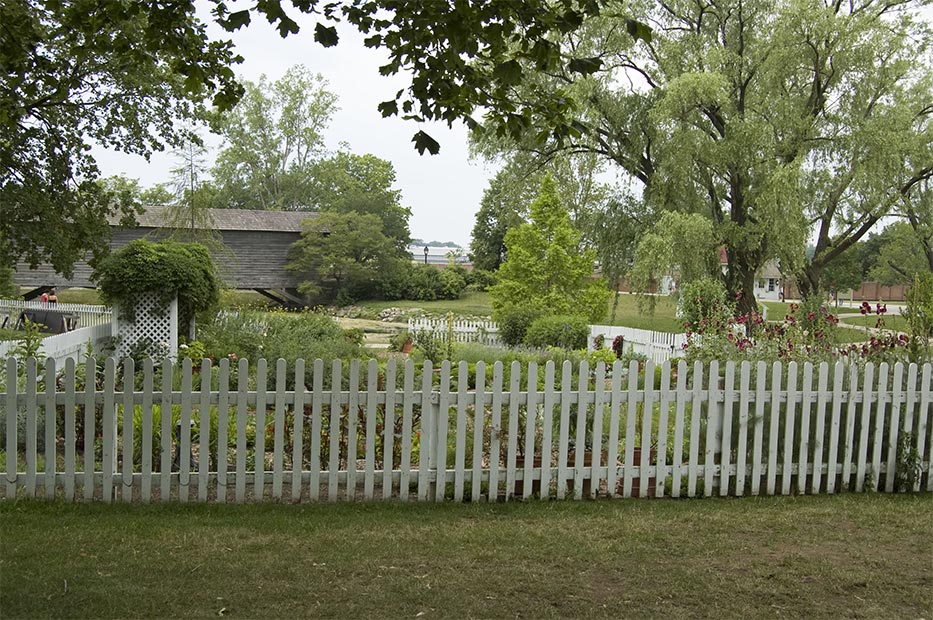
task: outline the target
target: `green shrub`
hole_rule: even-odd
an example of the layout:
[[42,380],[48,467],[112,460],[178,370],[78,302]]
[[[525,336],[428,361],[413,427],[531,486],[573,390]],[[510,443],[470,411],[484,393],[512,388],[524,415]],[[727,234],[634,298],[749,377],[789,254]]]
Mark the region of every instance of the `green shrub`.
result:
[[703,278],[687,283],[683,288],[680,294],[680,313],[683,320],[695,327],[703,321],[717,314],[718,309],[722,307],[725,302],[726,290],[723,284],[718,280],[710,278]]
[[933,273],[928,272],[915,275],[911,288],[906,293],[906,306],[902,312],[907,321],[909,330],[911,361],[921,363],[930,356],[929,338],[933,336]]
[[540,348],[545,348],[550,346],[573,350],[586,348],[589,331],[589,325],[586,317],[578,316],[558,315],[539,317],[530,324],[525,334],[524,341],[527,345]]
[[499,333],[504,343],[512,348],[524,342],[526,332],[530,324],[545,313],[538,308],[524,307],[516,307],[501,312],[498,318]]
[[469,272],[467,279],[467,284],[478,291],[485,291],[496,283],[496,276],[495,272],[481,269],[475,269],[471,272]]
[[157,293],[160,303],[167,307],[173,298],[178,297],[179,325],[186,325],[195,314],[216,308],[219,302],[221,284],[212,258],[206,247],[200,244],[163,241],[155,243],[139,238],[102,260],[91,276],[99,285],[103,303],[119,305],[121,313],[129,320],[133,320],[136,304],[140,295],[147,292]]
[[405,298],[417,301],[432,301],[438,299],[440,292],[443,288],[439,271],[435,267],[428,265],[419,265],[413,267],[405,294]]
[[466,280],[457,270],[457,268],[448,268],[439,272],[439,278],[441,285],[441,289],[438,296],[444,299],[458,299],[466,287]]

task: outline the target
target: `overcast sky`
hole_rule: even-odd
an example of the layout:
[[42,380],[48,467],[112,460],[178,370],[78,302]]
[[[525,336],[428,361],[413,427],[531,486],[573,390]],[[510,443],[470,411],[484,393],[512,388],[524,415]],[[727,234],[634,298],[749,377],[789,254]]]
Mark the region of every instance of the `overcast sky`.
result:
[[[245,61],[235,69],[239,77],[255,82],[263,73],[273,80],[280,78],[289,67],[300,63],[329,81],[329,90],[339,97],[339,106],[325,135],[326,148],[336,152],[345,141],[352,153],[363,154],[370,153],[393,163],[397,174],[396,188],[401,190],[403,204],[411,208],[410,230],[415,239],[458,242],[466,248],[483,192],[494,170],[482,162],[468,160],[467,130],[460,124],[450,130],[443,124],[418,124],[396,118],[382,118],[376,109],[378,103],[391,99],[407,82],[401,77],[388,78],[378,75],[378,67],[388,59],[384,52],[366,49],[359,34],[352,28],[340,28],[340,42],[336,47],[324,48],[313,40],[314,19],[298,19],[302,31],[283,40],[265,20],[260,19],[232,34],[225,33],[205,17],[213,37],[232,39]],[[156,153],[148,163],[141,157],[96,149],[95,153],[103,176],[124,174],[131,178],[138,178],[144,187],[168,181],[174,161],[170,154]],[[439,155],[418,155],[410,139],[420,128],[440,142],[441,148]],[[218,144],[216,137],[208,143]]]

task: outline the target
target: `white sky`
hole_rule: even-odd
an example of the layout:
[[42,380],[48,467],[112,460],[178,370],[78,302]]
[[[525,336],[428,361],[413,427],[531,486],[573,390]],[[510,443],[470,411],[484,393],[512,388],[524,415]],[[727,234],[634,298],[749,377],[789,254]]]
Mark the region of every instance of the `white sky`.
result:
[[[431,241],[455,241],[466,248],[483,192],[494,171],[482,162],[468,160],[467,130],[460,124],[449,130],[445,124],[420,124],[395,118],[383,118],[376,108],[379,102],[391,99],[407,82],[401,77],[387,78],[379,75],[378,68],[387,58],[384,52],[369,50],[362,45],[363,37],[352,28],[339,28],[340,42],[336,47],[324,48],[313,40],[314,19],[296,19],[302,28],[300,33],[284,39],[263,19],[255,19],[249,26],[231,34],[225,33],[205,16],[212,37],[232,39],[245,62],[235,68],[239,77],[255,82],[263,72],[272,80],[280,78],[289,67],[300,63],[329,81],[329,90],[338,96],[339,111],[335,113],[325,137],[327,150],[336,151],[344,141],[352,153],[363,154],[370,153],[393,163],[397,174],[396,188],[402,190],[402,204],[411,208],[410,228],[413,237]],[[103,176],[124,174],[139,179],[143,187],[168,181],[174,160],[170,154],[156,152],[148,163],[141,157],[95,148],[95,154]],[[441,143],[439,155],[418,155],[410,139],[421,128]],[[207,143],[217,145],[220,139],[213,137]]]

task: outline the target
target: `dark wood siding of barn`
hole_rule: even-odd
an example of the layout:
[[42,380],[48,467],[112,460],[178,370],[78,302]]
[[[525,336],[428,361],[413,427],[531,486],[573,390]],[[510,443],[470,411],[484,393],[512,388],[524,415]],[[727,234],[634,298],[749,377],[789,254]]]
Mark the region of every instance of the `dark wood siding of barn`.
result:
[[[286,270],[288,248],[301,236],[296,232],[250,231],[224,231],[223,238],[227,251],[216,253],[215,258],[222,276],[229,287],[242,289],[265,288],[296,288],[299,281]],[[40,265],[35,271],[24,264],[17,264],[14,280],[18,286],[34,287],[43,285],[65,287],[95,287],[90,278],[92,268],[84,261],[79,261],[74,268],[74,277],[67,279],[54,272],[49,265]],[[119,249],[135,239],[145,237],[153,239],[157,237],[155,229],[149,228],[114,229],[111,244],[111,249]]]

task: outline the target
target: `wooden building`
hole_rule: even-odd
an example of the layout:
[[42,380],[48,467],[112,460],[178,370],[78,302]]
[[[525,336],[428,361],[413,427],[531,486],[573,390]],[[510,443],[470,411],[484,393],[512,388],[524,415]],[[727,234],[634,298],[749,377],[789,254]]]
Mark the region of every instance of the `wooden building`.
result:
[[[292,298],[299,282],[286,268],[289,248],[300,236],[303,221],[316,217],[317,213],[276,211],[221,209],[209,209],[210,227],[222,243],[222,249],[211,249],[226,285],[231,288],[256,290],[267,294],[278,290],[280,295],[272,297],[278,301]],[[50,287],[96,287],[90,278],[92,269],[84,260],[75,264],[73,277],[66,278],[54,271],[50,265],[39,265],[35,270],[24,264],[17,264],[14,277],[15,284],[37,291]],[[138,226],[131,228],[120,227],[117,218],[112,221],[111,249],[116,250],[139,238],[154,240],[164,239],[173,233],[167,222],[166,206],[152,206],[137,217]]]

